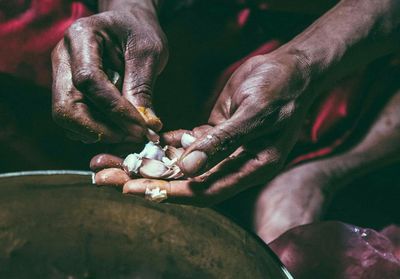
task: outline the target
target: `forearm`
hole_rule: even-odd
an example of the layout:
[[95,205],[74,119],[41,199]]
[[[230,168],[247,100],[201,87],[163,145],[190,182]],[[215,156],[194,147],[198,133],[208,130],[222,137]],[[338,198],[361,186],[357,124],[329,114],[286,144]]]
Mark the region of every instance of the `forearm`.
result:
[[106,11],[117,10],[121,10],[126,11],[132,9],[141,8],[155,14],[160,10],[163,1],[161,0],[99,0],[98,3],[98,7],[100,12]]
[[302,33],[287,44],[282,47],[283,51],[294,54],[298,57],[303,69],[311,81],[318,87],[323,87],[329,84],[360,67],[369,63],[379,57],[399,49],[400,41],[399,31],[400,23],[400,1],[396,0],[343,0]]

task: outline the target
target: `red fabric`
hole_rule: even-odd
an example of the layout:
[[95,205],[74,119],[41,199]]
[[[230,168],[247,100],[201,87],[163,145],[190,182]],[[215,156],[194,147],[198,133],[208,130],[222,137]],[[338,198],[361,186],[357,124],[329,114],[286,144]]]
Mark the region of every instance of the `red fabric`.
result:
[[52,50],[56,44],[62,37],[64,32],[72,22],[81,17],[89,15],[88,9],[79,1],[61,0],[13,0],[9,1],[0,1],[0,72],[9,73],[22,78],[32,80],[41,85],[48,86],[51,84],[51,68],[50,55]]

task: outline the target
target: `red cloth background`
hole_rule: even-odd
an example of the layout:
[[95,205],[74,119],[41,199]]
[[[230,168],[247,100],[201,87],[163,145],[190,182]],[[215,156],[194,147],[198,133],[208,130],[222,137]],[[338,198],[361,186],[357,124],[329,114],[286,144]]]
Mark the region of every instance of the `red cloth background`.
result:
[[89,15],[88,9],[79,1],[57,0],[11,0],[11,1],[0,1],[0,72],[8,73],[25,79],[34,80],[38,85],[49,86],[51,83],[51,64],[50,55],[53,48],[62,37],[65,30],[78,18]]

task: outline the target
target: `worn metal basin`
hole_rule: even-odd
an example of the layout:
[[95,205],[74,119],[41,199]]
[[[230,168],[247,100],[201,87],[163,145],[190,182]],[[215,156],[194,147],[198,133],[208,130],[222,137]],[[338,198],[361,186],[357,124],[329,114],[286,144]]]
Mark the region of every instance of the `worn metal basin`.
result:
[[123,196],[115,189],[94,187],[91,183],[91,172],[59,171],[47,171],[6,174],[0,175],[0,278],[278,278],[291,278],[284,267],[266,245],[224,217],[209,209],[167,204],[154,204],[135,197]]

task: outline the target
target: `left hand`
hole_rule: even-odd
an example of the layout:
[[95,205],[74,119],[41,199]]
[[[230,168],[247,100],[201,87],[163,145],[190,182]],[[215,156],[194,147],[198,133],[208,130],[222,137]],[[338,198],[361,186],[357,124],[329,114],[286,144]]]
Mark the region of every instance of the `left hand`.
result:
[[276,175],[283,165],[287,156],[297,139],[298,132],[312,99],[306,92],[309,87],[309,78],[307,68],[296,55],[281,54],[279,50],[269,54],[250,58],[233,74],[220,95],[212,111],[207,124],[196,128],[191,131],[180,130],[170,132],[164,135],[164,139],[167,144],[179,146],[182,134],[186,132],[191,134],[198,139],[189,146],[178,162],[183,172],[191,179],[168,182],[148,179],[142,179],[132,180],[125,184],[124,193],[143,195],[146,188],[160,187],[167,190],[169,201],[174,201],[193,204],[210,205],[220,202],[250,187],[266,182]]

